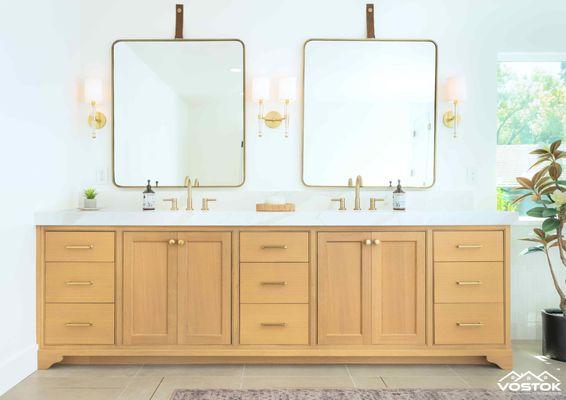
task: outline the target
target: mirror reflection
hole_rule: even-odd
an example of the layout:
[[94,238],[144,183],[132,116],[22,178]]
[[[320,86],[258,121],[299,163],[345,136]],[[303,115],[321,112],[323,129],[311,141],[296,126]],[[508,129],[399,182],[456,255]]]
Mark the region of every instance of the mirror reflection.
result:
[[144,186],[147,180],[158,181],[160,186],[183,186],[186,175],[199,181],[201,186],[240,186],[245,180],[244,161],[244,44],[237,40],[208,40],[136,41],[117,41],[113,47],[114,149],[114,178],[116,185],[125,187]]
[[436,91],[436,45],[430,41],[332,40],[315,40],[306,42],[304,52],[304,121],[303,144],[303,182],[309,186],[346,186],[349,178],[362,174],[365,186],[384,187],[400,179],[405,187],[429,187],[434,183]]

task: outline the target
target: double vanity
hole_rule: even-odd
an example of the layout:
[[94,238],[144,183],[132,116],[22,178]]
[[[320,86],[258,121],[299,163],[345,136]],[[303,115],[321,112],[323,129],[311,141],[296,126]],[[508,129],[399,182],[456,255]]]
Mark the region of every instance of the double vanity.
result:
[[142,212],[104,211],[88,213],[70,211],[37,213],[37,321],[40,369],[58,362],[77,363],[494,363],[503,368],[512,368],[509,327],[509,226],[515,218],[513,213],[323,212],[270,213],[240,212]]
[[[147,181],[159,181],[161,190],[188,188],[187,212],[176,199],[170,199],[173,211],[44,212],[37,214],[37,330],[40,369],[59,363],[494,363],[505,369],[512,366],[509,327],[509,226],[515,218],[512,213],[405,212],[381,211],[340,211],[279,213],[192,211],[192,184],[198,180],[200,188],[232,188],[244,185],[247,169],[273,167],[246,163],[246,106],[257,109],[256,142],[268,135],[280,135],[268,140],[284,140],[289,133],[289,102],[294,101],[296,80],[289,76],[280,82],[276,105],[268,78],[256,78],[251,88],[253,101],[246,102],[245,47],[240,40],[117,40],[112,47],[113,183],[123,191],[142,191]],[[310,39],[304,44],[303,93],[302,183],[306,186],[338,191],[351,187],[356,193],[354,206],[338,196],[339,209],[369,209],[360,199],[360,187],[381,192],[400,181],[405,188],[428,189],[435,183],[437,99],[437,46],[432,40]],[[371,197],[369,210],[376,210],[377,197]]]

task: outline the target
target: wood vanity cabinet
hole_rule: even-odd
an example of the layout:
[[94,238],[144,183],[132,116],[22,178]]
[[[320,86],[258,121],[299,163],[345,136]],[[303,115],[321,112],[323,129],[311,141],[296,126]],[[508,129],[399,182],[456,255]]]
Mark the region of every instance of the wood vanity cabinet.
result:
[[506,369],[512,366],[509,315],[509,226],[329,227],[214,227],[42,226],[37,228],[37,328],[39,368],[47,368],[56,362],[81,363],[170,363],[228,363],[232,362],[267,363],[494,363]]
[[230,291],[231,269],[231,234],[224,232],[126,232],[124,236],[124,315],[124,344],[230,344]]
[[319,301],[318,314],[318,340],[320,344],[405,344],[424,345],[425,338],[425,232],[334,232],[318,234],[318,297]]

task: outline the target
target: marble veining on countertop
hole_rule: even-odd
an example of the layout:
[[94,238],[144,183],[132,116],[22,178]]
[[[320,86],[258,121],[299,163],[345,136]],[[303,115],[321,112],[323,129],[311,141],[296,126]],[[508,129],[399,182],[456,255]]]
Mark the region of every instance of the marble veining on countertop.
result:
[[483,211],[450,211],[446,212],[434,211],[312,211],[281,212],[229,211],[127,211],[106,209],[97,211],[64,210],[60,211],[43,211],[35,213],[35,225],[42,226],[405,226],[508,225],[514,224],[518,219],[517,213],[511,212]]

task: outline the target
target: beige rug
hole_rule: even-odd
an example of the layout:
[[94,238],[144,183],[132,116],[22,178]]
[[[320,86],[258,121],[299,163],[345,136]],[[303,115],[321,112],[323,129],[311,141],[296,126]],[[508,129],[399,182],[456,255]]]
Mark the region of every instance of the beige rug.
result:
[[566,394],[562,392],[544,393],[518,393],[476,389],[455,389],[451,390],[443,389],[436,390],[428,389],[386,389],[372,390],[350,389],[298,389],[278,390],[274,389],[266,390],[198,390],[176,389],[170,400],[517,400],[539,399],[543,400],[566,399]]

